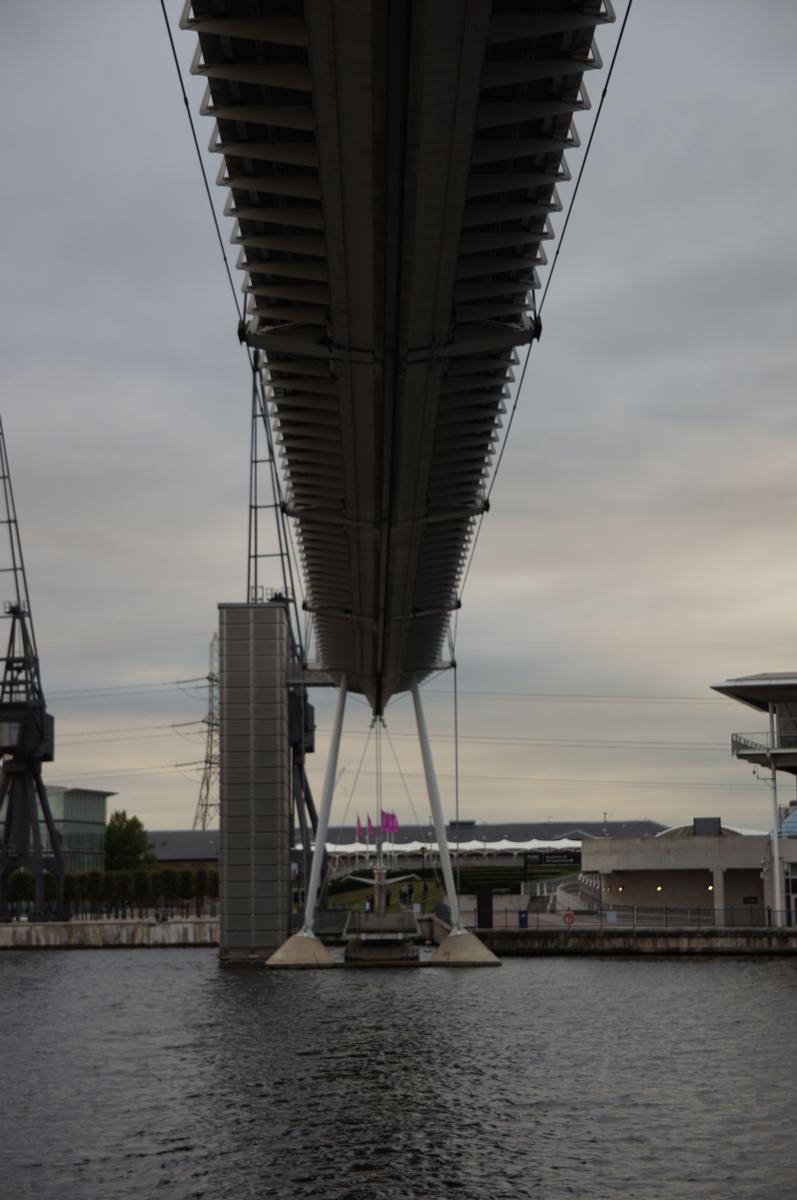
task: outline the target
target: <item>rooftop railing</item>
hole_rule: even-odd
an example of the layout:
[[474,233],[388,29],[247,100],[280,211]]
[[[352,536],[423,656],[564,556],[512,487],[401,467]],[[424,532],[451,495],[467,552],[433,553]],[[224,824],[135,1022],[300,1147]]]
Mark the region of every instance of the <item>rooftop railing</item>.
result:
[[731,746],[733,754],[756,753],[768,753],[771,748],[775,753],[779,751],[797,751],[797,733],[790,732],[777,734],[773,744],[768,731],[757,731],[755,732],[736,732],[731,735]]

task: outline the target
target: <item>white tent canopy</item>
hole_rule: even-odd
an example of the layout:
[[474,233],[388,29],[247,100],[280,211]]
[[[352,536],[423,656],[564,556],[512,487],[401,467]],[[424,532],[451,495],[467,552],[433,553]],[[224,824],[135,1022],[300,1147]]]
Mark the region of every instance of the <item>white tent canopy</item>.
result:
[[[531,839],[527,841],[514,841],[504,838],[497,841],[472,840],[458,843],[450,841],[448,846],[461,852],[486,854],[495,853],[516,853],[567,850],[581,850],[582,841],[565,838],[554,840]],[[383,852],[387,854],[416,856],[425,852],[434,854],[439,852],[438,842],[434,841],[412,841],[404,843],[383,842]],[[345,855],[352,856],[377,853],[374,843],[357,841],[349,843],[326,842],[327,854],[339,856]]]

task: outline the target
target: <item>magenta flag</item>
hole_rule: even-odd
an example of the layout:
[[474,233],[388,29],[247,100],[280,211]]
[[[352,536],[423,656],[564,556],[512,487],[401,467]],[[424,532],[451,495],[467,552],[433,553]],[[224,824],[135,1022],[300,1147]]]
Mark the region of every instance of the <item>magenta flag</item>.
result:
[[383,810],[381,814],[381,829],[383,833],[388,833],[390,830],[390,824],[389,820],[390,814]]
[[392,827],[391,831],[395,833],[399,831],[399,823],[398,819],[397,814],[391,813]]
[[356,825],[356,837],[357,841],[362,841],[363,835],[363,829],[361,821],[358,814]]
[[367,815],[367,836],[369,840],[373,837],[374,827],[370,815]]

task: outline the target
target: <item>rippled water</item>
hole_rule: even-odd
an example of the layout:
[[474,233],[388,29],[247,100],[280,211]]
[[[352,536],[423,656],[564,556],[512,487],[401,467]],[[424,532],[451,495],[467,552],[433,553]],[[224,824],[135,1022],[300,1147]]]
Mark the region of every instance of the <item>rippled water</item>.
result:
[[3,1112],[1,1194],[20,1200],[113,1200],[131,1197],[324,1197],[330,1200],[501,1200],[516,1197],[677,1200],[785,1200],[797,1195],[797,1149],[793,1132],[797,1046],[797,962],[786,960],[509,960],[497,971],[220,972],[210,950],[8,952],[0,958]]

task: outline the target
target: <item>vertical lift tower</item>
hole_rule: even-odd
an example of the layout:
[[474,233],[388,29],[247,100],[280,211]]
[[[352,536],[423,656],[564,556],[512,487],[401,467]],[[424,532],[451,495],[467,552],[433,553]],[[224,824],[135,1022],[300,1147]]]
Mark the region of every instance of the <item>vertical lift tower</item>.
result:
[[3,756],[0,807],[3,840],[0,846],[0,920],[9,920],[8,885],[11,874],[20,868],[31,872],[34,879],[34,902],[31,919],[42,920],[45,916],[45,871],[55,876],[54,916],[64,917],[64,867],[59,834],[55,826],[42,774],[42,763],[54,760],[54,721],[47,711],[41,682],[39,662],[3,428],[0,421],[0,484],[4,508],[3,522],[7,532],[7,556],[1,571],[5,582],[3,618],[8,623],[8,639],[4,649],[0,687],[0,752]]

